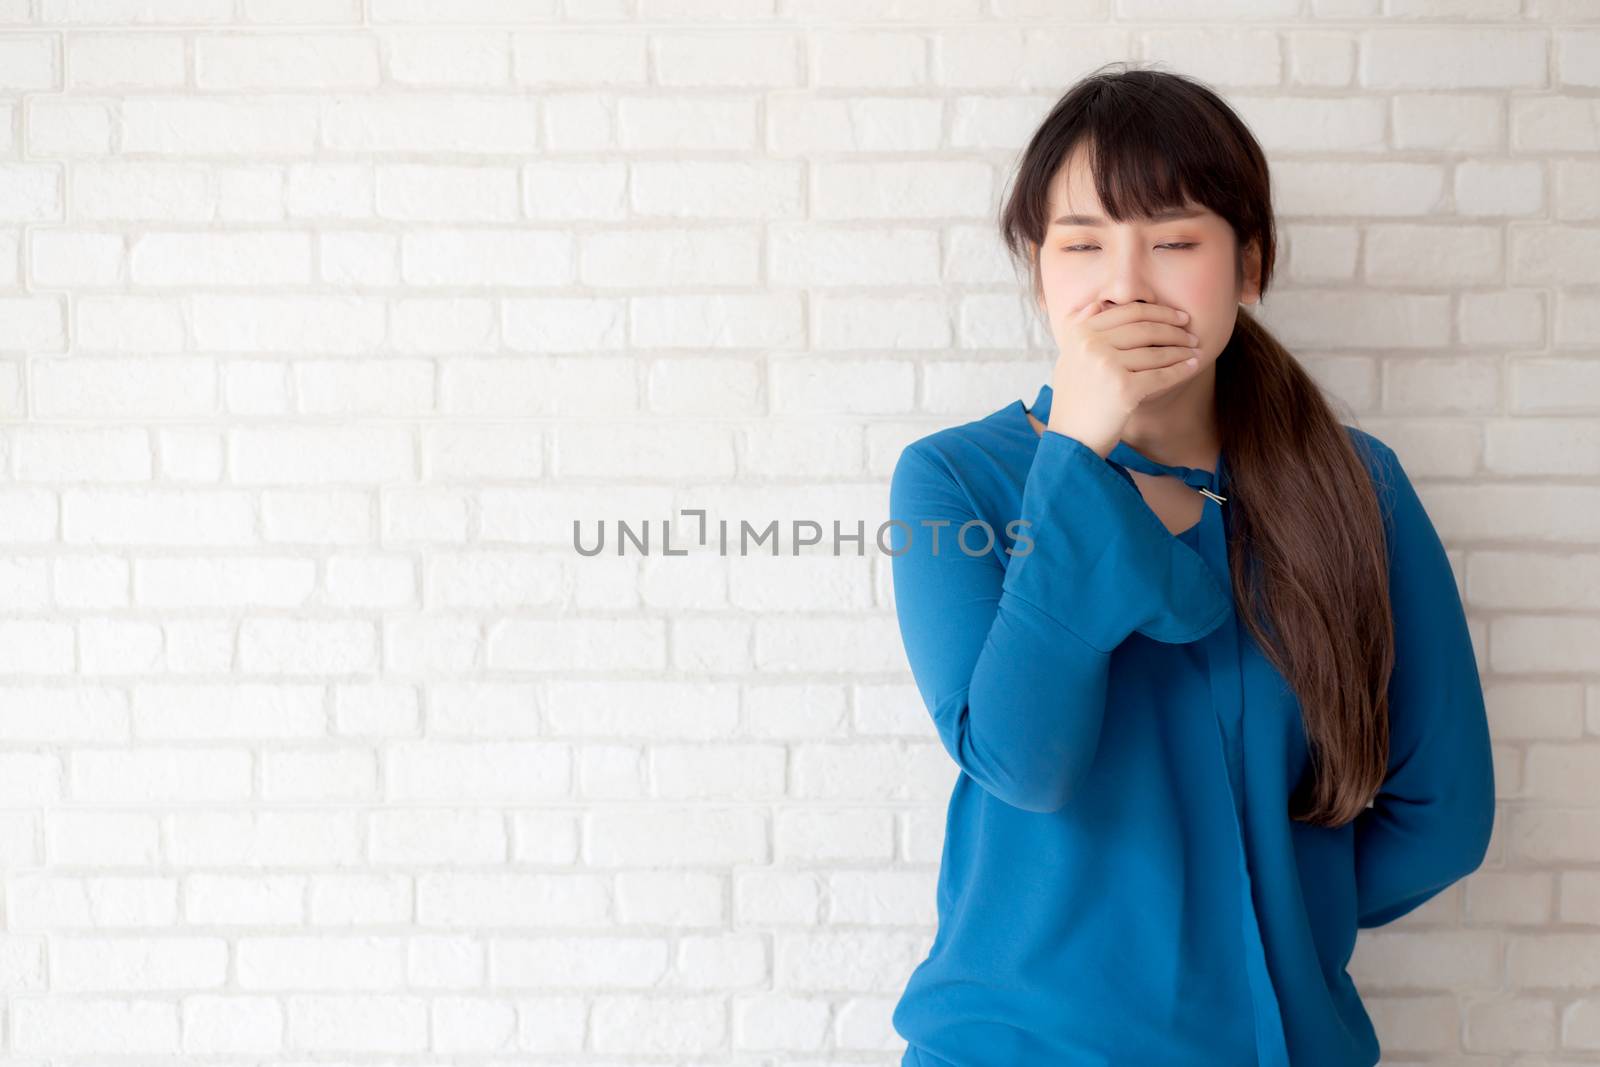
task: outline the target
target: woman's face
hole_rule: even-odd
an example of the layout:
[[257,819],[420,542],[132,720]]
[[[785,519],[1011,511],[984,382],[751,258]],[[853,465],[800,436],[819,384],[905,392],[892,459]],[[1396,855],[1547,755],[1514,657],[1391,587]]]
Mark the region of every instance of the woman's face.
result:
[[1143,219],[1115,224],[1105,217],[1080,151],[1057,173],[1051,188],[1049,223],[1039,257],[1043,307],[1052,322],[1088,305],[1112,306],[1136,302],[1158,304],[1190,313],[1185,328],[1197,335],[1202,374],[1226,345],[1234,329],[1239,304],[1259,301],[1255,263],[1247,258],[1244,285],[1235,285],[1236,238],[1230,224],[1214,212],[1194,202],[1171,218]]

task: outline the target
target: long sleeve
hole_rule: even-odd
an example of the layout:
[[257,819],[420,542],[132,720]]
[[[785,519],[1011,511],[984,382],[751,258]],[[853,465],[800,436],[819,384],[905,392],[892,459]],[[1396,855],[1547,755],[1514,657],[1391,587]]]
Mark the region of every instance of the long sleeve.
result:
[[[1047,814],[1065,806],[1093,760],[1102,727],[1111,652],[1134,631],[1168,644],[1197,640],[1227,619],[1232,601],[1202,560],[1171,536],[1127,476],[1079,440],[1047,429],[1041,437],[1024,485],[1018,522],[1003,527],[978,513],[947,457],[919,442],[906,447],[891,479],[890,518],[900,523],[892,563],[896,611],[911,671],[944,746],[959,768],[994,797],[1023,810]],[[970,556],[956,540],[962,525],[977,520],[987,524],[999,545],[1008,533],[1017,539],[1004,563],[1001,549]],[[977,525],[964,535],[973,552],[988,542],[984,525]]]
[[1372,805],[1356,818],[1355,837],[1358,927],[1377,927],[1405,915],[1480,866],[1487,849],[1495,812],[1495,790],[1490,739],[1480,679],[1465,614],[1446,552],[1398,458],[1385,446],[1377,450],[1388,485],[1380,488],[1380,499],[1392,504],[1389,584],[1395,630],[1395,663],[1388,686],[1390,753],[1386,778]]

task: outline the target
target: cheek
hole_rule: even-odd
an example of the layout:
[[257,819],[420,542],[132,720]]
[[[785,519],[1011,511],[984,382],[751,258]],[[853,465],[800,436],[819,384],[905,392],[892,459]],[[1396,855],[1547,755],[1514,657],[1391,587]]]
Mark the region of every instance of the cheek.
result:
[[1162,289],[1165,297],[1194,316],[1202,318],[1215,310],[1232,295],[1230,291],[1218,285],[1213,277],[1202,270],[1187,270],[1180,274],[1163,279]]
[[1040,266],[1042,282],[1047,289],[1060,287],[1072,284],[1073,273],[1068,264],[1064,262],[1065,257],[1058,254],[1045,253]]
[[1206,270],[1182,277],[1169,279],[1162,301],[1188,312],[1190,316],[1187,328],[1201,338],[1200,347],[1209,350],[1218,331],[1230,331],[1236,315],[1238,303],[1235,293],[1230,284],[1223,284],[1219,278],[1231,284],[1231,274],[1219,275]]

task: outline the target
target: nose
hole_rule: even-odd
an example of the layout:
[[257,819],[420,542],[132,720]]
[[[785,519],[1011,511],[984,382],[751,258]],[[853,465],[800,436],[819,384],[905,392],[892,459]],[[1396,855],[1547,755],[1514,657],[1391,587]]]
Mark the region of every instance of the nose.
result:
[[1107,310],[1113,307],[1123,306],[1130,303],[1147,304],[1155,303],[1154,300],[1139,297],[1131,299],[1104,299],[1099,302],[1099,310]]
[[1155,269],[1135,248],[1130,246],[1119,251],[1109,252],[1094,261],[1100,272],[1100,289],[1103,300],[1102,311],[1108,306],[1132,303],[1157,303],[1151,272]]
[[1131,303],[1156,303],[1156,295],[1153,288],[1137,267],[1131,265],[1124,269],[1112,271],[1103,280],[1101,310]]

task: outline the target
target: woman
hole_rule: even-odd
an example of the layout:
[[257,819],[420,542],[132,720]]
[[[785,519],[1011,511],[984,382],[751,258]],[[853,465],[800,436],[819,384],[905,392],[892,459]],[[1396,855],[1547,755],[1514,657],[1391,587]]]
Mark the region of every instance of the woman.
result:
[[1034,293],[1059,350],[1051,379],[1033,400],[915,440],[899,457],[891,487],[895,605],[912,674],[958,774],[950,801],[937,895],[938,931],[891,1017],[913,1067],[1057,1065],[1372,1067],[1379,1041],[1346,969],[1358,931],[1402,917],[1478,867],[1486,853],[1495,807],[1490,742],[1474,650],[1447,555],[1394,452],[1372,435],[1339,422],[1311,377],[1239,304],[1257,302],[1270,280],[1276,246],[1265,157],[1241,121],[1214,93],[1179,75],[1132,71],[1093,74],[1062,97],[1028,145],[1001,222],[1009,251],[1028,257]]

